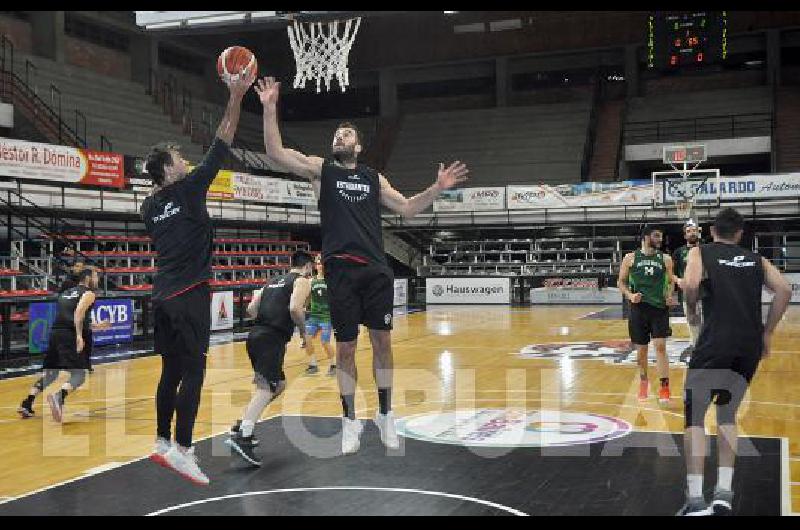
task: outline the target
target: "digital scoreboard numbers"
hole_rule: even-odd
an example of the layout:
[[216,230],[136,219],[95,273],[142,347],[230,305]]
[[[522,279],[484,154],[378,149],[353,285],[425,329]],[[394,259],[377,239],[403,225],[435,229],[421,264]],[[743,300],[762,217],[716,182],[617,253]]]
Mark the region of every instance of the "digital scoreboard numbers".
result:
[[703,162],[707,160],[706,145],[684,145],[682,146],[667,146],[663,148],[663,160],[664,164],[685,164]]
[[684,11],[680,12],[668,11],[654,13],[648,17],[648,68],[668,70],[692,66],[702,66],[719,62],[727,57],[727,11]]

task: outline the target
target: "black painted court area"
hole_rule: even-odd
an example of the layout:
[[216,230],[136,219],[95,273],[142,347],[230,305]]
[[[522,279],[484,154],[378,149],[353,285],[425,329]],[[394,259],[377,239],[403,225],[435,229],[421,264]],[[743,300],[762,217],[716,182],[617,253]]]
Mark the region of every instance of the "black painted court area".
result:
[[[511,515],[521,512],[530,515],[673,515],[683,502],[684,474],[682,436],[663,433],[640,433],[587,447],[494,449],[494,455],[478,454],[465,447],[404,439],[399,454],[386,454],[373,422],[367,422],[358,454],[325,458],[305,454],[291,438],[319,453],[334,453],[340,445],[340,418],[289,417],[266,420],[255,428],[264,462],[263,468],[249,468],[229,453],[222,436],[196,443],[202,467],[212,480],[210,487],[195,486],[145,459],[0,505],[0,515],[142,515],[173,508],[163,515]],[[761,455],[739,457],[734,478],[736,515],[780,515],[780,439],[743,439]],[[713,456],[707,464],[706,482],[707,498],[717,478]],[[178,507],[183,504],[225,496],[233,497]],[[712,437],[709,449],[716,451]]]

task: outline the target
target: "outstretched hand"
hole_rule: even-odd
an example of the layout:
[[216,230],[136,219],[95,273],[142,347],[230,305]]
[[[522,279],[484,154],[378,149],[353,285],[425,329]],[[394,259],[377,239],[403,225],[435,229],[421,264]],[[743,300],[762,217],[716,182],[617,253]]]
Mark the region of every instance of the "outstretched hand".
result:
[[263,106],[272,105],[276,105],[278,99],[280,87],[280,83],[275,81],[274,77],[266,77],[262,79],[259,79],[254,87],[254,89],[257,93]]
[[247,71],[245,75],[239,76],[234,80],[227,84],[229,90],[232,96],[242,98],[256,79],[257,74],[255,71],[251,72]]
[[443,163],[440,162],[437,179],[437,183],[441,190],[445,190],[453,187],[466,181],[469,171],[466,167],[466,165],[459,161],[456,161],[446,168]]

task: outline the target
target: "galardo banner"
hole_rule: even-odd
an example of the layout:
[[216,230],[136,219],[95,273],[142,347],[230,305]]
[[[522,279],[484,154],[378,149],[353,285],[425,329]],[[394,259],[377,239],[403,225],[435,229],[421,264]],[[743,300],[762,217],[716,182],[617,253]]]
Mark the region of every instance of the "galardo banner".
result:
[[37,143],[5,138],[0,138],[0,176],[73,183],[98,186],[121,188],[125,187],[124,174],[124,159],[121,154],[81,149],[66,146]]

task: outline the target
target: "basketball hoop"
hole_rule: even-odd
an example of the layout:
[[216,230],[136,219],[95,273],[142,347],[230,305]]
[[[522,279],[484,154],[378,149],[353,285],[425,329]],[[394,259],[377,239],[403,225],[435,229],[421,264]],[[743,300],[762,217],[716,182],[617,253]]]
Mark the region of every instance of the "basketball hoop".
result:
[[[306,82],[315,78],[317,93],[321,92],[321,86],[323,79],[326,91],[330,91],[331,81],[335,76],[343,93],[349,84],[349,71],[347,65],[349,53],[360,25],[361,17],[342,21],[336,20],[329,22],[304,22],[294,19],[287,29],[290,43],[296,62],[296,72],[293,88],[305,88]],[[340,36],[340,26],[344,31]]]

